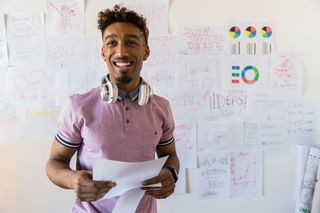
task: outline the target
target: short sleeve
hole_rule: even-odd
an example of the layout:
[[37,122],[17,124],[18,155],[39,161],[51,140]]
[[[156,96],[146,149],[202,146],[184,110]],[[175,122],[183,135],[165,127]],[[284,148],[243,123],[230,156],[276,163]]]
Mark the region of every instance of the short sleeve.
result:
[[83,124],[83,120],[77,110],[74,98],[71,96],[66,102],[61,111],[58,118],[58,124],[57,122],[58,131],[55,137],[57,141],[66,146],[72,148],[77,148],[81,146],[83,140],[81,136],[81,128]]
[[170,144],[171,143],[174,141],[174,137],[173,134],[175,127],[174,119],[172,113],[171,107],[170,107],[169,103],[165,106],[167,106],[166,111],[166,119],[165,117],[162,129],[163,127],[163,133],[158,144],[159,145],[161,146]]

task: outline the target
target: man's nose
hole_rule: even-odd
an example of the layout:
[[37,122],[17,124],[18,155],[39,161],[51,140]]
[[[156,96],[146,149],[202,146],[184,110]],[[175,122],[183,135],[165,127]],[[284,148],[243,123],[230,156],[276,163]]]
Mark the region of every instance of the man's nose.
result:
[[119,43],[119,45],[117,47],[116,52],[116,56],[119,57],[124,57],[130,55],[128,54],[128,50],[127,48],[123,43]]

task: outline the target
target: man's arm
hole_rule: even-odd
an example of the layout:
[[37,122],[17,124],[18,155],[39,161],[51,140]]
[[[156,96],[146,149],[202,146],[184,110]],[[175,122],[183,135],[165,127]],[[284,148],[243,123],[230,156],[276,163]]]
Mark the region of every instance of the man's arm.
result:
[[84,170],[78,171],[72,170],[70,167],[70,162],[72,157],[78,149],[76,148],[70,148],[65,146],[61,144],[55,139],[52,144],[50,155],[48,161],[46,165],[46,172],[50,180],[55,184],[63,188],[68,189],[73,189],[78,197],[81,201],[94,201],[99,199],[105,195],[116,184],[111,181],[93,181],[91,171]]
[[[147,191],[145,193],[159,199],[161,198],[165,198],[172,194],[174,192],[175,184],[175,180],[169,168],[169,167],[174,168],[178,173],[179,171],[179,161],[178,157],[176,153],[175,145],[174,141],[170,143],[171,144],[160,146],[159,144],[157,147],[157,153],[158,157],[169,156],[165,164],[157,177],[152,178],[145,181],[142,183],[147,187],[143,187],[141,188]],[[146,186],[153,184],[157,184],[155,183],[161,183],[161,188],[157,190],[153,190]]]

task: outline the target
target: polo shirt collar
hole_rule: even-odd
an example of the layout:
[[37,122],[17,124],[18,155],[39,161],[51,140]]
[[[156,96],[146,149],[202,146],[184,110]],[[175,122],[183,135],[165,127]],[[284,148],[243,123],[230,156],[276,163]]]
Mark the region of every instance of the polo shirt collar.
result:
[[132,101],[135,101],[137,98],[139,94],[140,87],[142,83],[142,78],[140,78],[140,82],[137,88],[132,91],[128,93],[118,88],[118,100],[122,100],[124,98],[128,98]]

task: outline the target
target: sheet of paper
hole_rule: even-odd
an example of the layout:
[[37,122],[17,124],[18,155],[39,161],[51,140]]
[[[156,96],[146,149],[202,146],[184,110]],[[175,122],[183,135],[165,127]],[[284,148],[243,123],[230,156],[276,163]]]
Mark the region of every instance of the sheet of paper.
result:
[[199,174],[198,178],[199,194],[201,199],[213,198],[228,197],[230,196],[230,170],[229,153],[225,152],[214,152],[216,153],[210,152],[212,153],[203,153],[199,155]]
[[225,47],[226,43],[224,30],[223,27],[215,26],[182,26],[180,30],[180,37],[178,41],[179,46],[178,51],[178,55],[195,55],[208,56],[206,55],[215,56],[224,56],[225,52]]
[[43,18],[43,14],[22,14],[7,14],[7,36],[9,56],[9,61],[10,65],[31,65],[38,66],[44,64],[44,43]]
[[181,56],[177,58],[176,78],[175,76],[176,81],[176,85],[179,85],[179,88],[210,88],[221,89],[221,74],[223,71],[223,59],[219,57],[197,56]]
[[179,158],[180,164],[183,164],[185,168],[197,168],[197,127],[195,122],[194,121],[182,120],[176,120],[175,123],[175,130],[174,132],[175,142],[177,154]]
[[158,175],[161,169],[166,161],[168,157],[164,157],[156,160],[147,161],[143,162],[125,162],[115,161],[103,159],[98,159],[94,162],[93,169],[93,180],[111,180],[117,183],[117,186],[110,190],[103,198],[109,198],[121,195],[129,190],[142,187],[142,182],[150,178],[155,177]]
[[320,159],[320,149],[319,149],[315,147],[311,147],[309,153],[303,180],[297,207],[299,213],[303,213],[310,212],[311,210],[314,192],[317,175],[318,168]]
[[224,151],[236,148],[244,148],[244,122],[232,122],[202,121],[198,121],[198,141],[197,139],[198,145],[198,153],[200,152],[213,151],[211,152],[218,151]]
[[311,144],[316,144],[317,138],[318,116],[319,102],[314,100],[300,99],[295,100],[290,100],[288,110],[288,123],[289,121],[288,127],[289,137],[292,142],[296,143]]
[[84,34],[85,28],[85,15],[84,0],[47,0],[46,26],[46,34],[51,35],[75,35]]
[[124,6],[131,10],[133,10],[139,14],[143,14],[144,18],[145,16],[147,20],[147,24],[151,36],[167,35],[168,34],[169,26],[169,0],[147,0],[149,1],[141,0],[122,0],[118,1],[121,6]]
[[262,191],[263,183],[263,151],[242,151],[235,151],[231,153],[230,164],[230,180],[231,184],[230,189],[231,193],[231,197],[238,197],[259,196],[263,195]]
[[288,138],[287,127],[287,122],[285,121],[269,120],[262,120],[256,119],[258,120],[245,121],[245,137],[244,135],[246,147],[250,148],[251,149],[259,149],[263,148],[264,149],[281,145],[291,142]]
[[135,213],[139,203],[143,197],[145,192],[139,188],[133,188],[125,193],[121,196],[120,197],[116,203],[116,204],[113,210],[112,209],[112,213]]
[[269,87],[271,90],[283,93],[288,94],[302,95],[303,83],[303,74],[304,68],[303,59],[301,55],[292,53],[277,53],[271,57],[271,65],[270,76]]
[[186,183],[187,185],[186,178],[186,169],[183,165],[183,164],[180,163],[180,168],[178,176],[178,180],[176,184],[174,194],[185,194],[186,192]]
[[50,102],[55,100],[54,79],[53,74],[45,73],[42,67],[28,66],[17,66],[15,67],[9,67],[8,71],[9,70],[7,78],[6,89],[6,96],[7,100],[14,102],[25,103],[33,104],[31,103],[45,103]]
[[58,72],[62,72],[66,70],[72,70],[85,69],[89,72],[93,71],[94,63],[94,57],[96,57],[95,41],[96,42],[94,37],[80,36],[66,36],[62,37],[56,36],[48,36],[46,40],[46,50],[45,54],[46,72],[54,73]]
[[222,89],[238,89],[250,91],[264,90],[268,89],[269,76],[270,68],[270,61],[269,57],[258,57],[254,56],[248,57],[239,57],[232,56],[234,57],[226,57],[224,67],[224,71],[222,77]]
[[7,45],[6,32],[5,27],[4,16],[1,12],[0,14],[0,67],[4,67],[8,66],[8,54]]
[[246,56],[252,56],[271,55],[274,51],[275,47],[274,43],[274,28],[272,24],[266,23],[248,23],[244,24],[234,23],[226,26],[226,34],[228,34],[227,38],[227,52],[229,55]]

